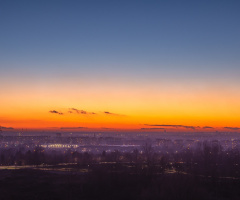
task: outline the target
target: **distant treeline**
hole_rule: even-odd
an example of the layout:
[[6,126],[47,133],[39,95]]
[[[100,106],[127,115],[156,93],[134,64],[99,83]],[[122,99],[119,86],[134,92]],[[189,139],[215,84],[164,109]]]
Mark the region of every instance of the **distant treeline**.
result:
[[126,166],[126,170],[132,170],[133,173],[140,173],[145,170],[149,173],[167,173],[171,172],[180,173],[186,173],[194,175],[210,176],[215,178],[220,177],[231,177],[240,178],[240,151],[237,149],[230,149],[226,151],[223,151],[221,146],[217,142],[214,146],[211,142],[204,141],[200,147],[192,149],[191,148],[187,148],[180,151],[175,151],[167,150],[159,152],[154,151],[154,149],[149,143],[142,146],[141,151],[136,149],[131,152],[121,152],[117,150],[112,152],[108,152],[104,151],[98,154],[94,154],[86,152],[84,153],[72,150],[66,150],[65,152],[56,150],[46,151],[41,147],[37,147],[32,150],[27,150],[21,147],[5,149],[0,149],[0,165],[18,165],[20,166],[25,165],[56,165],[62,163],[75,163],[77,167],[81,168],[85,166],[91,167],[99,165],[106,166],[107,163],[113,163],[119,166]]

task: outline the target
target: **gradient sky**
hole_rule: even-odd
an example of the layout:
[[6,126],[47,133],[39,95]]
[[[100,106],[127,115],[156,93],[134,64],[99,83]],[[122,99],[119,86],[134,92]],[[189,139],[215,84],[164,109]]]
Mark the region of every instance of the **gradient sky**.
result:
[[180,128],[193,130],[207,126],[212,127],[221,127],[227,130],[238,130],[240,123],[240,6],[239,0],[163,1],[113,1],[74,1],[48,0],[23,1],[0,0],[0,125],[4,127],[25,128],[72,127],[133,129],[170,128],[166,126],[151,126],[155,125],[179,125],[171,128]]

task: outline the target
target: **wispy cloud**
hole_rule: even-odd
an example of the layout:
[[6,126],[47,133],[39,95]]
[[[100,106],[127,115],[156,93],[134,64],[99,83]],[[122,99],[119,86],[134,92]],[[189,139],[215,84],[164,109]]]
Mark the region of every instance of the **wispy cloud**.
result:
[[224,127],[224,129],[235,130],[239,130],[240,128],[238,127]]
[[15,128],[11,127],[6,127],[0,126],[0,129],[5,130],[13,130]]
[[106,111],[104,111],[105,114],[110,115],[114,115],[116,114]]
[[[67,113],[72,114],[87,115],[97,115],[97,113],[96,112],[92,112],[88,111],[75,108],[68,108],[68,109]],[[107,111],[103,111],[105,112],[100,112],[106,115],[119,116],[126,116],[124,115],[118,114]],[[63,115],[65,114],[62,112],[60,112],[56,110],[50,110],[49,113]]]
[[215,129],[213,127],[207,126],[205,126],[201,128],[205,129]]
[[107,115],[118,116],[126,116],[124,115],[119,114],[108,112],[110,111],[104,111],[103,113]]
[[72,114],[73,113],[86,115],[87,114],[92,114],[92,115],[97,113],[93,112],[88,112],[84,110],[80,110],[75,108],[69,108],[69,111],[68,112]]
[[56,114],[63,115],[63,113],[55,110],[50,110],[49,113]]
[[170,125],[166,124],[168,125],[164,124],[143,124],[147,126],[153,126],[164,127],[177,128],[181,128],[192,129],[201,128],[198,126],[193,126],[179,125],[171,125],[173,124]]
[[87,129],[87,127],[62,127],[59,129]]

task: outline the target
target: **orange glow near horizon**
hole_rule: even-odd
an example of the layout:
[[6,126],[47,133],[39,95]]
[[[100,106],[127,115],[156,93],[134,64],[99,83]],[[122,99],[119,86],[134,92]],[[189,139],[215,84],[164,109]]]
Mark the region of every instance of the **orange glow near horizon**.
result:
[[[6,95],[1,97],[0,113],[1,126],[6,127],[40,129],[47,129],[50,127],[85,127],[89,129],[102,129],[102,127],[122,130],[126,129],[131,130],[138,130],[144,128],[143,130],[155,130],[164,131],[164,129],[152,129],[144,124],[177,125],[203,127],[207,126],[219,129],[222,127],[238,127],[240,124],[240,116],[237,114],[240,107],[240,95],[234,91],[224,90],[224,88],[198,88],[197,90],[190,86],[186,85],[174,87],[174,85],[158,87],[156,84],[135,86],[134,85],[124,86],[111,84],[98,86],[96,83],[87,87],[71,87],[68,85],[46,85],[10,88],[7,90]],[[76,111],[69,112],[72,108],[82,110],[87,113],[76,113]],[[195,131],[194,129],[188,128],[178,128],[177,130]],[[64,114],[50,113],[51,109]],[[168,126],[164,128],[171,130]],[[208,130],[202,129],[202,131],[210,131]]]

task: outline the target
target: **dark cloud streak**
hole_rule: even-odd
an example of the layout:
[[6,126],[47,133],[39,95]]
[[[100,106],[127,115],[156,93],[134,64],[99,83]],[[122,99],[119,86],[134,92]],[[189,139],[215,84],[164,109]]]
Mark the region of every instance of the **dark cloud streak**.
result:
[[59,129],[87,129],[87,127],[62,127]]
[[104,111],[103,113],[107,115],[118,116],[126,116],[124,115],[119,114],[108,112],[110,111]]
[[166,127],[179,128],[194,129],[194,130],[201,127],[197,126],[193,126],[179,125],[174,125],[170,124],[172,125],[160,124],[143,124],[147,126],[151,126]]
[[110,115],[114,115],[114,114],[107,111],[104,111],[105,114]]
[[13,130],[15,128],[11,127],[8,127],[0,126],[0,129],[5,130]]
[[63,115],[63,113],[55,110],[50,110],[49,113],[56,114]]
[[88,112],[84,110],[80,110],[75,108],[69,108],[69,111],[67,111],[71,114],[74,113],[86,115],[89,114],[97,114],[93,112]]
[[205,129],[215,129],[213,127],[207,126],[205,126],[201,128]]
[[238,127],[224,127],[224,129],[235,130],[239,130],[240,128]]

